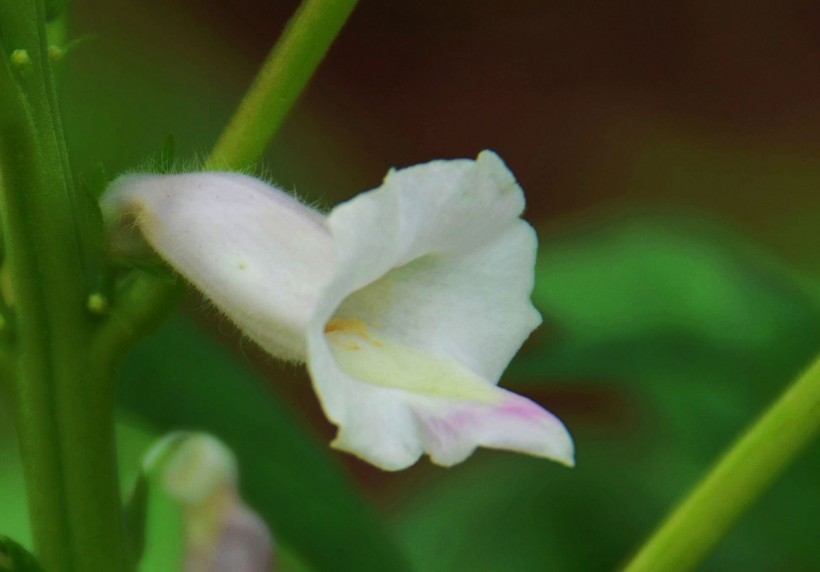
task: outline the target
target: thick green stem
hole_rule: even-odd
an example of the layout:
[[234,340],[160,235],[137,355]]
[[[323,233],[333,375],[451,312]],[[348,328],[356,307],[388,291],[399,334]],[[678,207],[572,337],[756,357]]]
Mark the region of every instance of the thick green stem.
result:
[[268,56],[253,85],[241,103],[230,123],[219,139],[207,162],[208,169],[243,169],[253,165],[261,156],[264,149],[288,113],[356,5],[357,0],[305,0]]
[[[96,235],[82,199],[73,191],[47,51],[42,0],[0,0],[0,32],[5,50],[0,68],[0,169],[3,178],[2,213],[10,273],[15,299],[16,387],[14,397],[36,549],[45,568],[51,572],[108,572],[128,569],[115,464],[111,374],[126,350],[164,316],[179,290],[146,276],[116,301],[107,321],[99,326],[85,309],[89,284],[95,283],[88,245]],[[255,162],[289,110],[353,8],[356,0],[306,0],[271,54],[260,75],[209,159],[209,167],[240,169]]]
[[88,291],[86,231],[81,203],[73,189],[48,57],[42,1],[3,0],[0,4],[0,29],[6,52],[17,54],[10,65],[3,52],[0,67],[0,169],[3,179],[2,219],[16,316],[16,416],[36,552],[48,572],[114,572],[127,569],[114,442],[113,385],[106,372],[90,367],[89,350],[95,323],[85,308]]
[[820,430],[820,359],[818,359],[733,446],[694,490],[651,537],[626,568],[626,572],[671,572],[691,570],[702,561],[742,515],[767,489],[804,448],[815,438]]

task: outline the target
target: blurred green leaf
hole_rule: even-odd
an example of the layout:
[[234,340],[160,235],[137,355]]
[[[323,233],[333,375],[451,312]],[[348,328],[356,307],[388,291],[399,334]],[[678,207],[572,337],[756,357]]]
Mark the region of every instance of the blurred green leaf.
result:
[[60,16],[61,13],[66,9],[70,2],[69,0],[45,0],[44,4],[45,8],[45,17],[46,21],[50,21]]
[[[0,439],[0,523],[0,529],[10,533],[24,546],[31,546],[31,537],[27,512],[26,494],[19,454],[11,439]],[[146,533],[149,545],[144,557],[141,569],[151,572],[157,570],[178,570],[181,560],[181,537],[180,526],[176,505],[158,495],[150,499],[148,510],[151,516]],[[156,439],[156,435],[130,424],[119,424],[117,432],[118,455],[122,481],[127,484],[134,479],[136,475],[134,459],[138,459],[150,444]],[[2,430],[2,423],[0,423],[0,437],[4,437]]]
[[0,572],[42,572],[42,569],[33,556],[19,544],[7,537],[0,535]]
[[673,372],[749,357],[775,376],[809,361],[820,345],[820,300],[816,286],[804,282],[766,254],[709,220],[692,216],[654,215],[617,218],[561,234],[542,236],[533,301],[545,317],[537,350],[515,363],[514,377],[531,377],[563,375],[629,379],[660,369]]
[[124,506],[124,523],[126,535],[132,561],[135,565],[140,562],[145,548],[146,528],[147,523],[149,491],[150,487],[147,475],[141,470]]
[[122,405],[152,423],[163,432],[181,428],[207,431],[222,439],[237,455],[241,471],[243,496],[272,526],[274,534],[318,570],[397,571],[408,570],[408,564],[368,503],[364,500],[330,457],[327,446],[311,436],[284,403],[255,376],[224,349],[181,317],[175,317],[137,350],[127,364],[120,393]]
[[31,547],[31,538],[28,520],[28,510],[25,489],[19,455],[13,440],[11,438],[0,441],[0,508],[0,530],[12,537],[25,546]]

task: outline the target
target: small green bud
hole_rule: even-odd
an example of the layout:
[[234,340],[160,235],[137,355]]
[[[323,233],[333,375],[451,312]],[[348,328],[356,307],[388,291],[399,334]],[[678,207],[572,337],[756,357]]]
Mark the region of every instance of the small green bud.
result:
[[21,69],[28,67],[31,63],[31,59],[28,53],[25,49],[15,49],[10,56],[10,62],[12,66],[16,68]]
[[89,295],[87,302],[87,307],[89,311],[96,315],[102,315],[106,314],[109,308],[109,302],[107,297],[103,294],[99,292],[96,292]]
[[53,63],[57,62],[62,59],[65,54],[65,50],[59,46],[53,45],[49,45],[48,50],[48,54],[49,58]]

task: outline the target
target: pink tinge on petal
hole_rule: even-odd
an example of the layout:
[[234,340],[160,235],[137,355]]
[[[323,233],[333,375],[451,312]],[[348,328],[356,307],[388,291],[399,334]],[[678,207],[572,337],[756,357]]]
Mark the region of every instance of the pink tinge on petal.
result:
[[504,394],[497,404],[489,404],[457,400],[429,399],[416,399],[412,408],[425,449],[434,463],[447,466],[460,462],[470,455],[478,446],[514,451],[552,459],[570,466],[574,464],[574,452],[571,438],[561,421],[532,401],[505,390],[499,389]]
[[[217,526],[204,538],[195,534],[189,534],[183,568],[184,572],[269,572],[274,569],[275,560],[273,539],[264,522],[254,513],[239,501],[229,507],[226,514],[219,514]],[[189,518],[197,518],[197,515],[189,515]],[[188,523],[189,529],[193,523]],[[197,524],[202,525],[201,519]]]
[[274,552],[272,539],[263,521],[248,509],[242,507],[238,510],[234,511],[224,524],[217,550],[216,558],[210,570],[214,572],[230,571],[243,572],[269,572],[274,569]]
[[524,399],[520,398],[513,401],[506,402],[495,409],[498,413],[520,418],[532,422],[539,421],[543,421],[545,417],[554,418],[553,416],[535,403]]

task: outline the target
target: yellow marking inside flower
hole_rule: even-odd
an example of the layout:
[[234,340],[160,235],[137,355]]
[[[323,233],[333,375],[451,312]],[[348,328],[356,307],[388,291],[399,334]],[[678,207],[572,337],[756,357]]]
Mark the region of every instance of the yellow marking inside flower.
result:
[[339,367],[350,376],[364,383],[403,390],[423,395],[464,400],[481,403],[497,403],[501,395],[495,385],[479,376],[453,359],[435,355],[416,349],[390,337],[377,329],[370,329],[360,320],[339,320],[328,322],[325,329],[334,358]]
[[325,333],[343,332],[356,334],[366,339],[367,339],[367,326],[364,321],[357,319],[332,319],[326,324],[324,329]]
[[494,403],[498,400],[497,388],[454,360],[428,354],[405,345],[384,335],[380,330],[370,327],[362,319],[331,319],[324,328],[334,356],[339,366],[349,375],[363,382],[433,396],[461,399],[477,402]]
[[340,347],[348,350],[357,351],[361,350],[361,346],[350,339],[352,337],[357,337],[367,342],[374,347],[381,348],[384,344],[373,339],[369,334],[367,324],[363,321],[359,319],[333,319],[326,324],[324,330],[326,334],[335,334],[331,339]]

